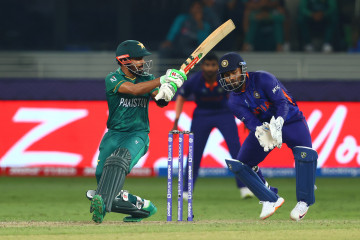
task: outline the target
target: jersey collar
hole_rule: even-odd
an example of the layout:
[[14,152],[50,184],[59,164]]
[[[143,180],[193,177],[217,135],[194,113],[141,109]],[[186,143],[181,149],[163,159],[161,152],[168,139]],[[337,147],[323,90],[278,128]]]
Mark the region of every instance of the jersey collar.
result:
[[120,66],[116,71],[121,75],[128,79],[132,80],[133,82],[136,78],[136,76],[132,78],[127,76],[126,75],[121,69]]

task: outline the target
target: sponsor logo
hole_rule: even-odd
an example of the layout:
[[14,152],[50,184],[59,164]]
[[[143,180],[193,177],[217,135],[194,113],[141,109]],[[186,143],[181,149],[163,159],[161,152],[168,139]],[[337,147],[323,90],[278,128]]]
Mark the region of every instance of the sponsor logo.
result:
[[167,206],[167,216],[172,216],[171,207],[170,203],[168,201]]
[[193,68],[195,64],[199,61],[199,57],[194,58],[189,64],[188,64],[184,70],[185,74],[186,73],[191,69]]
[[128,201],[129,200],[128,197],[128,193],[127,192],[123,192],[122,197],[124,201]]
[[280,88],[279,84],[278,86],[277,84],[272,90],[273,93],[275,94],[277,90],[281,89]]

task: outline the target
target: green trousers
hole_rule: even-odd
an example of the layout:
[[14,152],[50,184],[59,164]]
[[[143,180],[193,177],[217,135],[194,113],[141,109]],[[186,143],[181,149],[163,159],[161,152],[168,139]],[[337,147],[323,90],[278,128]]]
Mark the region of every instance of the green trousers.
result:
[[124,148],[128,149],[131,155],[131,163],[129,167],[128,174],[131,170],[137,163],[142,156],[146,154],[149,146],[149,137],[147,132],[130,132],[132,133],[125,132],[121,132],[113,130],[109,130],[104,136],[100,144],[99,149],[100,153],[98,159],[98,163],[96,169],[96,174],[95,172],[97,183],[99,183],[100,179],[106,159],[118,148]]

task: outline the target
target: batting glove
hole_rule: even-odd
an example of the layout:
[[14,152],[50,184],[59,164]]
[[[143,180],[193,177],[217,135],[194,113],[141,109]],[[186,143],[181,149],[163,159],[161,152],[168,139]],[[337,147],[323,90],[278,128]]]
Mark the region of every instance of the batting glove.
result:
[[161,76],[160,78],[160,82],[161,84],[168,83],[172,82],[176,84],[177,88],[179,88],[182,86],[183,82],[187,80],[187,77],[183,70],[169,69],[168,69],[165,75]]
[[174,96],[177,90],[177,86],[172,82],[173,83],[165,83],[161,85],[158,93],[155,97],[156,102],[157,101],[161,99],[163,99],[167,102],[171,101],[171,100]]

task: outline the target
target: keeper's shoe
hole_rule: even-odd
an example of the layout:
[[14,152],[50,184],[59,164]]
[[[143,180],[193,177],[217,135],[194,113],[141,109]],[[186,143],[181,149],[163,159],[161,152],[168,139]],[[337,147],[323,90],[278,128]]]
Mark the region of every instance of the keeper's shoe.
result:
[[[153,215],[157,212],[157,208],[155,206],[152,202],[148,200],[144,200],[144,205],[142,209],[143,210],[144,210],[150,213],[149,214],[146,218],[148,218]],[[123,219],[124,222],[139,222],[145,218],[134,217],[132,216],[128,216]]]
[[241,187],[240,190],[240,195],[242,199],[244,199],[253,198],[254,196],[254,195],[249,188],[245,187]]
[[262,201],[260,201],[260,204],[263,204],[262,210],[260,216],[261,219],[264,220],[274,214],[276,210],[280,207],[281,207],[285,200],[281,197],[279,197],[276,202]]
[[309,208],[309,207],[306,202],[300,201],[296,204],[296,205],[294,209],[292,210],[290,214],[290,218],[295,221],[299,221],[304,218]]
[[91,203],[90,212],[93,213],[92,218],[93,221],[97,223],[102,223],[103,220],[106,213],[104,201],[100,195],[95,195],[91,201]]

